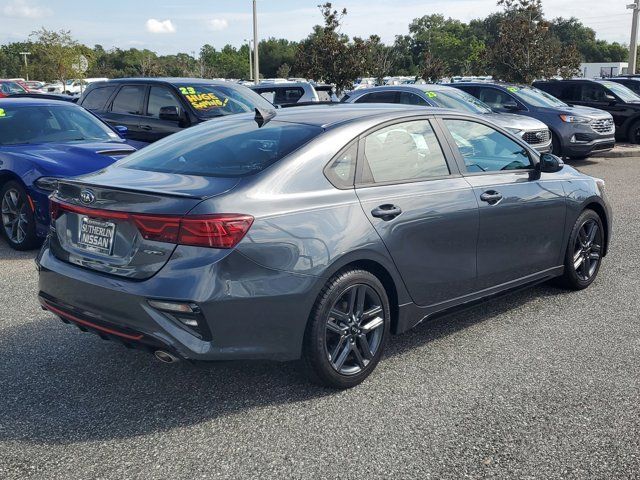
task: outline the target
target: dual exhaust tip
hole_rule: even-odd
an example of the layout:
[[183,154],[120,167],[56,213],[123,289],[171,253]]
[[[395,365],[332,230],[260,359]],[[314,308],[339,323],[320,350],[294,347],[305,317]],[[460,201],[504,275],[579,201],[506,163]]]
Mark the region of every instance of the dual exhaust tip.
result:
[[180,359],[174,355],[168,352],[161,350],[155,350],[154,353],[155,358],[161,362],[164,363],[170,364],[179,362]]

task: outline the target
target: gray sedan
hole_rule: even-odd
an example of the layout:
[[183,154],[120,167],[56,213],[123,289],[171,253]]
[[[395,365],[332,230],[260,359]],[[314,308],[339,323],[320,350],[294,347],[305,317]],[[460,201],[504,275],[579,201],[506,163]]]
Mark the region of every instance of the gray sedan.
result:
[[550,154],[539,154],[519,137],[503,131],[484,118],[439,108],[336,104],[241,114],[207,122],[158,142],[95,174],[61,181],[51,199],[52,230],[38,257],[39,295],[42,306],[69,323],[108,339],[153,351],[159,360],[300,359],[313,380],[335,388],[349,388],[363,381],[377,365],[390,334],[403,332],[428,318],[509,290],[553,279],[568,288],[582,289],[593,283],[609,244],[611,219],[602,181],[582,174]]

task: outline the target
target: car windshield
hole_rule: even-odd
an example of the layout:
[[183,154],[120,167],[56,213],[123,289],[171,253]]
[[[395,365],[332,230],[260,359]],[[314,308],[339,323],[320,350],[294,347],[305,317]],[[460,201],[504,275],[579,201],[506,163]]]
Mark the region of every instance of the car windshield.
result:
[[611,82],[602,82],[602,85],[623,101],[625,102],[636,103],[640,102],[640,97],[627,87],[623,85],[617,83]]
[[310,125],[280,122],[273,120],[259,127],[255,120],[243,117],[241,121],[221,122],[211,126],[208,122],[170,136],[151,145],[130,156],[119,165],[123,167],[146,171],[201,176],[224,177],[236,177],[250,175],[261,171],[289,154],[323,132],[322,128]]
[[257,107],[263,109],[274,109],[273,105],[256,93],[250,89],[245,87],[240,88],[218,85],[188,84],[176,84],[176,86],[180,92],[188,102],[200,116],[210,118],[232,114],[249,112],[254,110]]
[[80,107],[68,105],[31,105],[27,106],[5,105],[0,101],[0,145],[34,144],[47,143],[75,143],[116,141],[121,140],[117,134],[95,117]]
[[515,96],[524,102],[536,107],[548,107],[552,108],[563,107],[567,107],[568,105],[555,97],[545,92],[533,87],[507,87],[508,90]]
[[453,109],[476,114],[482,114],[491,113],[492,110],[486,104],[469,94],[465,92],[451,88],[451,90],[446,90],[440,89],[432,91],[426,90],[425,93],[432,103],[439,107]]
[[0,92],[5,95],[18,94],[27,93],[26,89],[20,85],[16,82],[8,81],[2,81],[0,84]]

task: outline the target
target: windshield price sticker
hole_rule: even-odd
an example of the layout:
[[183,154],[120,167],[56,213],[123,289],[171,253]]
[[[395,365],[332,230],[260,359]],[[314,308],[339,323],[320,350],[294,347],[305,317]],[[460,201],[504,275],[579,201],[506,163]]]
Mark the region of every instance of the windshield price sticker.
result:
[[511,92],[516,92],[520,89],[517,87],[509,86],[511,87],[507,87],[507,90]]
[[215,108],[225,107],[228,103],[228,99],[221,100],[218,96],[213,93],[198,93],[194,87],[179,87],[180,91],[194,108],[198,110],[205,110]]
[[426,92],[426,93],[429,98],[433,98],[437,97],[437,94],[436,93],[432,91],[430,91]]
[[6,117],[6,114],[4,109],[0,108],[0,118],[2,117]]

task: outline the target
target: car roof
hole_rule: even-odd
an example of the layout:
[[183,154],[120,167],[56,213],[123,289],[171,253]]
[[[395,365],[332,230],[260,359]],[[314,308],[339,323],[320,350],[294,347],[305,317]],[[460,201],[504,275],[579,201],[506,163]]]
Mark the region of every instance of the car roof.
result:
[[72,106],[81,108],[72,102],[64,100],[56,100],[49,98],[21,97],[15,98],[9,97],[0,98],[0,106],[4,107],[35,106]]
[[249,88],[280,88],[301,87],[309,87],[313,85],[308,82],[262,82],[256,85],[249,85]]
[[401,84],[399,85],[386,85],[367,88],[356,90],[350,93],[350,95],[357,96],[367,93],[386,90],[407,91],[409,92],[418,90],[423,92],[426,91],[444,91],[453,89],[450,85],[434,84]]
[[524,88],[529,86],[527,85],[517,83],[494,81],[489,82],[473,81],[468,82],[457,82],[449,84],[451,86],[459,86],[457,85],[464,86],[491,86],[507,88],[509,87],[513,87]]
[[[310,105],[280,109],[276,109],[276,116],[272,119],[277,121],[312,125],[327,129],[347,123],[356,122],[360,120],[367,120],[377,117],[381,119],[387,117],[391,119],[414,116],[418,114],[437,114],[441,115],[447,112],[457,114],[461,113],[453,110],[433,107],[418,106],[399,104],[378,104],[374,103],[363,104],[335,103],[333,104]],[[241,117],[235,115],[230,117]]]
[[158,77],[154,78],[142,77],[129,77],[127,78],[120,78],[105,80],[107,81],[92,82],[90,85],[122,83],[157,83],[182,84],[215,85],[238,85],[234,82],[199,78],[179,77]]

